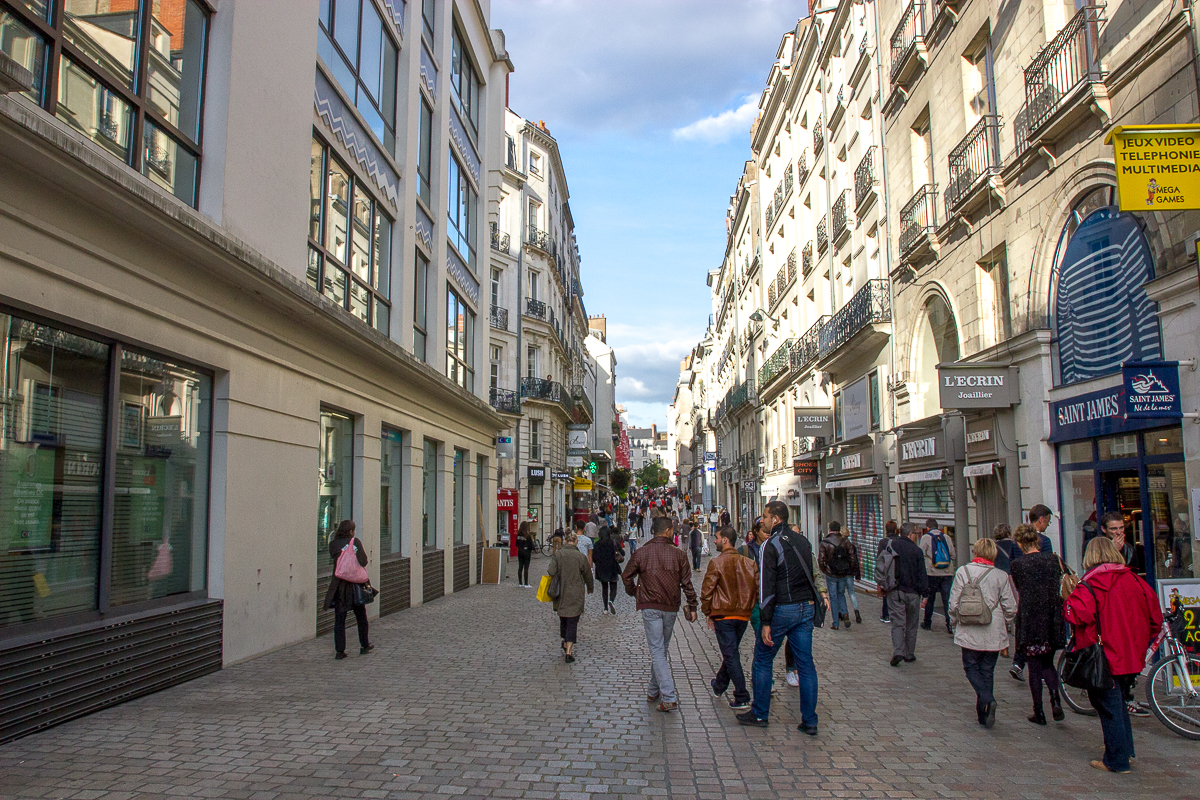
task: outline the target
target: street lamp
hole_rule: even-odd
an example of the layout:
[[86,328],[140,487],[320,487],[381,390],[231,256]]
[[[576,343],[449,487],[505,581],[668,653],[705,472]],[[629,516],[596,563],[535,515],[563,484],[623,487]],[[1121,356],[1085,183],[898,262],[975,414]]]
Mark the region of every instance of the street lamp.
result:
[[760,323],[764,322],[765,319],[770,320],[775,328],[779,327],[780,321],[778,318],[772,316],[763,309],[756,309],[750,316],[750,320]]

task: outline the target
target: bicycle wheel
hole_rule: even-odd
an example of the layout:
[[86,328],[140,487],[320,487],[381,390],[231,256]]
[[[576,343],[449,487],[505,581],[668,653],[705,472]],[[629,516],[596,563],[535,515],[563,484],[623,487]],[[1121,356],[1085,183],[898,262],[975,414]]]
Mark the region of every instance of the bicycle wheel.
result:
[[1071,687],[1061,680],[1062,664],[1067,652],[1064,648],[1059,655],[1056,661],[1056,670],[1060,676],[1060,690],[1063,700],[1072,711],[1078,714],[1088,716],[1095,716],[1097,712],[1091,705],[1086,690]]
[[1161,659],[1152,665],[1146,685],[1146,698],[1152,711],[1169,730],[1185,738],[1200,740],[1200,657],[1188,654],[1186,658],[1187,670],[1192,686],[1190,693],[1178,662],[1178,657],[1172,656]]

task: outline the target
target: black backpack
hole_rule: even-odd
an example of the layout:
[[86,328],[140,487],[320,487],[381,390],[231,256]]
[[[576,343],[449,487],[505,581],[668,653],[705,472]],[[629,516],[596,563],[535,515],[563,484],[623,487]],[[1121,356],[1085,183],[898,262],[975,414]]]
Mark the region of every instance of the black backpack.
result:
[[850,550],[843,538],[842,542],[834,547],[829,559],[829,567],[833,576],[842,577],[849,575],[853,572],[853,565]]

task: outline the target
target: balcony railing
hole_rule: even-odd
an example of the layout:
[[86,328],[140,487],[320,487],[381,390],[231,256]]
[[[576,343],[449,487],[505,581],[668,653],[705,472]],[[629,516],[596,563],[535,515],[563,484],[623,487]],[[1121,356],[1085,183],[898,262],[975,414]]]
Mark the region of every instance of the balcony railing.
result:
[[776,187],[774,193],[774,208],[777,215],[781,209],[784,202],[784,190],[782,180]]
[[547,307],[544,302],[530,298],[526,299],[525,315],[544,321],[547,320]]
[[874,279],[868,281],[829,321],[819,332],[819,358],[826,358],[847,342],[857,333],[870,324],[891,321],[891,308],[888,281],[884,279]]
[[809,173],[809,169],[807,165],[807,151],[802,151],[797,160],[797,177],[800,184],[803,185],[807,178]]
[[491,245],[492,249],[505,253],[509,253],[511,238],[509,233],[501,233],[498,229],[497,223],[491,223]]
[[773,204],[767,204],[765,211],[765,225],[768,230],[767,234],[768,236],[775,220],[775,208]]
[[917,47],[924,44],[925,26],[925,5],[921,0],[912,0],[906,8],[900,21],[890,39],[891,62],[890,78],[893,83],[897,82],[897,78],[905,71],[905,67]]
[[776,282],[773,280],[768,286],[768,307],[772,308],[777,304],[778,296]]
[[539,249],[549,254],[554,255],[553,241],[548,231],[541,230],[530,224],[526,242],[531,246]]
[[747,378],[745,381],[732,388],[726,397],[726,408],[727,412],[731,413],[739,409],[750,402],[753,397],[756,397],[755,388],[755,382],[753,378]]
[[819,343],[820,332],[830,319],[830,315],[824,315],[817,320],[801,337],[795,340],[791,349],[790,360],[790,369],[795,373],[805,371],[815,363],[819,356]]
[[814,123],[813,134],[813,143],[814,163],[816,158],[820,156],[825,145],[825,140],[823,127],[820,118]]
[[490,323],[492,329],[508,331],[509,314],[508,309],[500,306],[492,305],[490,308]]
[[763,364],[758,371],[758,384],[760,389],[764,388],[772,381],[782,373],[790,369],[790,351],[794,340],[789,338],[782,343]]
[[856,209],[861,209],[872,194],[877,181],[875,166],[875,156],[876,146],[870,146],[857,167],[854,174],[854,182],[855,204]]
[[824,253],[828,246],[827,222],[824,216],[817,222],[817,231],[816,240],[819,253]]
[[802,275],[806,277],[812,272],[813,266],[813,242],[809,241],[804,247],[802,251]]
[[900,212],[899,250],[902,257],[910,252],[923,236],[929,235],[937,228],[936,203],[936,184],[927,184],[919,189],[916,195],[907,202]]
[[571,393],[576,413],[574,415],[577,422],[592,422],[594,419],[594,411],[592,402],[587,396],[584,387],[581,385],[571,386]]
[[522,379],[521,389],[523,398],[543,401],[558,404],[568,417],[572,417],[574,402],[569,392],[563,384],[550,380],[526,377]]
[[797,255],[796,250],[794,247],[788,255],[786,263],[787,275],[787,286],[789,286],[796,281],[797,273]]
[[848,224],[847,203],[848,191],[845,189],[834,203],[832,211],[833,233],[833,238],[836,243],[840,242],[842,237],[848,230]]
[[1034,59],[1031,65],[1024,70],[1028,113],[1026,123],[1029,130],[1035,131],[1050,119],[1077,87],[1088,82],[1099,82],[1103,80],[1097,44],[1099,24],[1102,20],[1103,6],[1090,5],[1082,8],[1050,42],[1046,44]]
[[1000,118],[996,115],[984,115],[966,136],[950,153],[948,159],[950,181],[945,193],[945,208],[948,213],[959,205],[982,182],[990,176],[999,172],[1001,165],[999,142]]
[[792,167],[790,162],[785,169],[783,181],[783,191],[785,200],[790,197],[794,187]]
[[520,395],[516,390],[512,390],[496,388],[491,388],[489,394],[489,401],[491,406],[499,412],[513,414],[521,414],[521,406]]

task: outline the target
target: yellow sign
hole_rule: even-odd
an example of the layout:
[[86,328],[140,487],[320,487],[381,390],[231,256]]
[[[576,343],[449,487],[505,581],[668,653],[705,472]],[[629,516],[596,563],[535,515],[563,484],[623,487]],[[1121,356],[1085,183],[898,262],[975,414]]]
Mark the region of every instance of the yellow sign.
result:
[[1139,211],[1181,209],[1200,209],[1200,125],[1148,125],[1120,126],[1113,129],[1105,141],[1113,145],[1118,183],[1119,208],[1123,211]]
[[574,481],[574,491],[579,492],[591,492],[593,489],[593,482],[590,480],[582,478],[576,478]]

